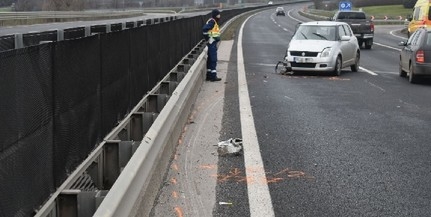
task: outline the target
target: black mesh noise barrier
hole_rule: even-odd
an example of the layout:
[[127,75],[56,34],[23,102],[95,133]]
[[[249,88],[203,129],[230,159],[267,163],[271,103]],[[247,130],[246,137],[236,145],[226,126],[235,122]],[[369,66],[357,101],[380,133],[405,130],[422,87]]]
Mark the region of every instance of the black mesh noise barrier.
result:
[[25,48],[0,53],[0,96],[0,152],[0,216],[29,216],[37,206],[45,201],[50,193],[55,190],[54,181],[52,152],[53,146],[53,122],[52,59],[51,44]]
[[102,129],[102,133],[107,134],[113,129],[120,120],[124,119],[127,113],[131,110],[130,99],[130,72],[129,67],[130,43],[129,38],[130,31],[123,31],[119,32],[115,32],[100,35],[101,51],[100,55],[101,57],[101,74],[102,78],[101,83],[101,89],[102,121],[103,128]]
[[100,100],[101,96],[101,91],[100,87],[101,79],[101,73],[100,66],[101,62],[99,37],[97,36],[88,37],[77,40],[72,40],[62,41],[56,44],[54,51],[54,72],[53,79],[54,101],[54,171],[55,183],[58,187],[67,177],[88,155],[102,139],[101,126],[101,104]]
[[65,29],[64,32],[64,38],[65,40],[70,39],[74,39],[78,38],[85,37],[85,27],[75,27],[77,28],[73,28]]
[[36,45],[40,44],[41,41],[46,41],[50,42],[57,41],[57,31],[48,31],[44,32],[36,33],[31,33],[23,34],[23,43],[25,47],[30,46]]
[[7,35],[5,36],[1,36],[0,39],[0,52],[2,51],[11,50],[15,48],[15,36],[13,35]]
[[106,33],[106,25],[94,25],[90,27],[90,30],[92,34],[102,33]]

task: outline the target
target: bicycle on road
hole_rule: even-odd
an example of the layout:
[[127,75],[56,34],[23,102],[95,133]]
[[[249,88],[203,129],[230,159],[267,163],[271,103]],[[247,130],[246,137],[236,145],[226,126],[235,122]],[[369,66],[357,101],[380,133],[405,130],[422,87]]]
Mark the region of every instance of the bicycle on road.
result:
[[286,54],[283,59],[283,60],[278,61],[275,67],[275,73],[285,75],[292,75],[293,73],[293,72],[286,58],[287,56]]

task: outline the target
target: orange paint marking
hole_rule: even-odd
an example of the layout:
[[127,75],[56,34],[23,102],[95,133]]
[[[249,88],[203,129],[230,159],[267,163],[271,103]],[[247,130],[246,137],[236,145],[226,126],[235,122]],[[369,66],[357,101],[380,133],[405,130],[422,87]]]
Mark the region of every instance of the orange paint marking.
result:
[[211,165],[200,165],[199,168],[204,169],[216,169],[217,167],[218,166],[213,164]]
[[177,180],[175,178],[171,178],[171,183],[175,185],[177,184]]
[[175,207],[175,210],[177,217],[183,217],[183,212],[181,208],[179,207]]
[[240,175],[242,172],[237,168],[235,168],[229,172],[231,175],[236,176]]
[[330,77],[329,80],[349,80],[351,79],[344,78],[334,77]]
[[289,171],[289,169],[287,168],[285,169],[284,169],[279,172],[274,174],[274,176],[282,175],[284,173],[288,173]]
[[274,177],[273,178],[269,178],[265,180],[264,181],[269,184],[272,183],[276,183],[280,182],[284,180],[284,178],[280,178]]
[[[296,178],[315,179],[311,176],[307,176],[305,172],[299,171],[292,171],[286,168],[276,173],[268,172],[265,176],[261,177],[257,177],[256,180],[251,177],[246,176],[241,170],[237,168],[232,168],[227,174],[223,174],[211,175],[211,177],[216,177],[218,182],[226,182],[230,181],[239,183],[256,184],[262,184],[277,183],[288,179],[289,178]],[[259,171],[264,168],[248,168],[247,171],[251,173],[255,171]]]
[[305,175],[305,173],[301,171],[289,171],[288,176],[290,178],[295,178],[304,177]]
[[176,199],[178,198],[178,193],[175,191],[172,192],[172,197]]
[[175,163],[172,164],[172,169],[176,171],[180,170],[178,169],[178,165]]

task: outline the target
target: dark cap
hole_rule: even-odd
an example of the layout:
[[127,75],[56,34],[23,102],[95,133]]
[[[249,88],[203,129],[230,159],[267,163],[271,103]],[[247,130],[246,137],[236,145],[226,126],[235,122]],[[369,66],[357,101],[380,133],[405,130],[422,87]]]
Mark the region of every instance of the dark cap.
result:
[[216,16],[220,14],[220,11],[218,9],[214,9],[213,11],[212,9],[212,18],[216,18]]

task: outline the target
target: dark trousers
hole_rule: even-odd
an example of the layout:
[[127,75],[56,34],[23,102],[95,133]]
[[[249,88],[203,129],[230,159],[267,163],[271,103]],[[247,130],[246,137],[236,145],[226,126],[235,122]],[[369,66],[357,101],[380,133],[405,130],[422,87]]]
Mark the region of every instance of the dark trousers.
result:
[[217,63],[217,44],[218,43],[214,42],[211,44],[207,44],[208,49],[207,68],[207,78],[209,79],[213,79],[217,77],[217,73],[216,69]]

